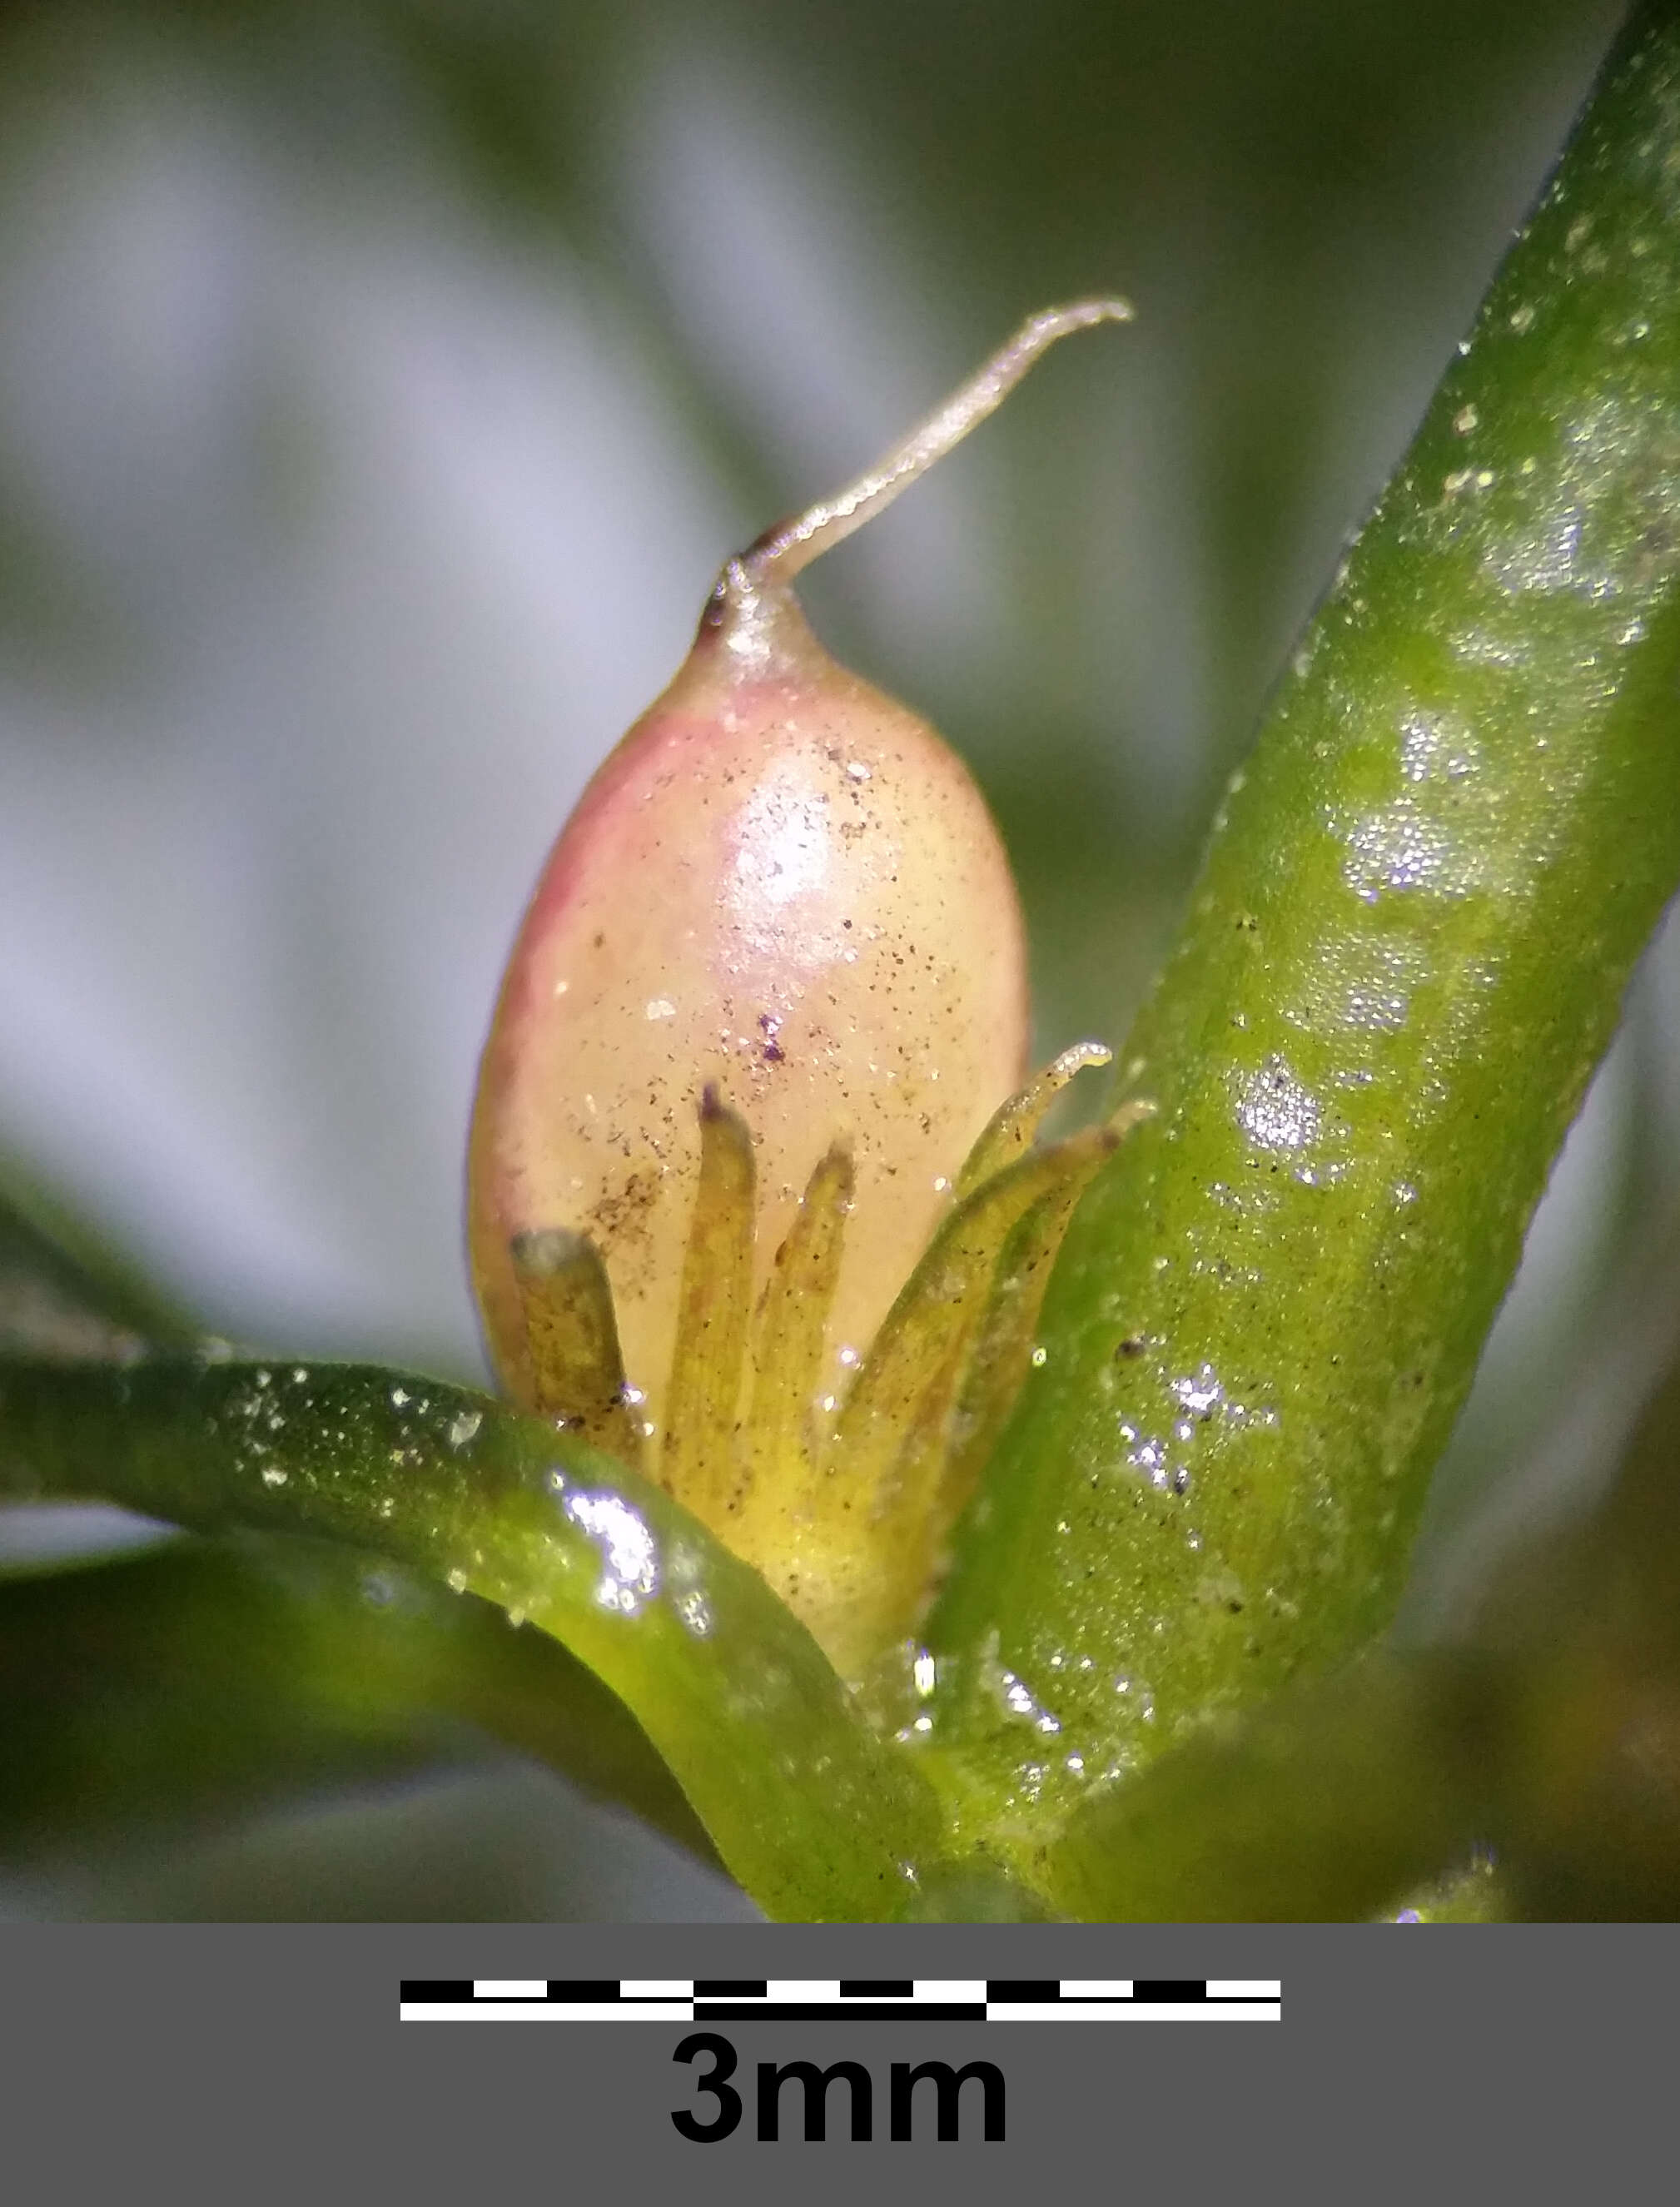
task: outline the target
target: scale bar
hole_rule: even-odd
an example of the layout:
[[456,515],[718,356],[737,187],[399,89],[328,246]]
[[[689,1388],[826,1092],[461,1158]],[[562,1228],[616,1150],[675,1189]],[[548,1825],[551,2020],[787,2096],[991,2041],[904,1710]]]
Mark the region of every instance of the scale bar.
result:
[[1217,1980],[656,1980],[416,1979],[402,1981],[398,2017],[404,2021],[494,2021],[720,2023],[1041,2023],[1281,2020],[1282,1981]]

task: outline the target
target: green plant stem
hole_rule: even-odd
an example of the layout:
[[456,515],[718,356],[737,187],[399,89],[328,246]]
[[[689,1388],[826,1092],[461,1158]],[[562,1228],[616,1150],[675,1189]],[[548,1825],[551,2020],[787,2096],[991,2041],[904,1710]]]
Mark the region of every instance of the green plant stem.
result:
[[927,1636],[942,1662],[930,1764],[970,1822],[1022,1857],[1092,1782],[1133,1769],[1217,1708],[1243,1706],[1368,1640],[1392,1612],[1426,1488],[1559,1145],[1615,1025],[1624,984],[1680,870],[1680,15],[1665,0],[1625,33],[1534,218],[1510,254],[1396,475],[1335,577],[1222,809],[1182,936],[1121,1059],[1124,1084],[1159,1107],[1091,1187],[1073,1221],[1039,1327],[1043,1355],[957,1544],[951,1579]]
[[[1372,1656],[1339,1678],[1297,1687],[1247,1717],[1193,1738],[1132,1780],[1087,1802],[1042,1843],[1034,1867],[1039,1884],[1073,1914],[1213,1920],[1368,1915],[1392,1905],[1426,1876],[1438,1883],[1417,1902],[1435,1920],[1504,1908],[1529,1919],[1671,1920],[1680,1910],[1680,1359],[1644,1411],[1614,1487],[1591,1514],[1533,1534],[1494,1571],[1463,1639],[1420,1654]],[[1489,1846],[1498,1868],[1440,1883],[1442,1871]]]
[[924,1914],[943,1878],[942,1822],[935,1797],[915,1771],[866,1730],[816,1644],[757,1577],[659,1490],[545,1423],[467,1391],[373,1367],[257,1366],[164,1355],[125,1367],[15,1361],[0,1364],[0,1494],[111,1500],[201,1533],[241,1527],[331,1538],[386,1555],[552,1633],[630,1708],[673,1773],[731,1872],[771,1916],[866,1920]]

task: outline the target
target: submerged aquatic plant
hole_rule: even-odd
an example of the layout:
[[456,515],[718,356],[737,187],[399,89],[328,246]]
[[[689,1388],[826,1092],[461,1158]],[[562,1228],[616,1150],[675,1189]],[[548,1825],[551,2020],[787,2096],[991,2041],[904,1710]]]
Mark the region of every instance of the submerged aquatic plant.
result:
[[[1418,1911],[1680,1912],[1680,1546],[1672,1525],[1673,1391],[1591,1534],[1513,1568],[1468,1645],[1426,1659],[1372,1652],[1393,1610],[1428,1477],[1633,965],[1680,875],[1680,9],[1640,10],[1402,463],[1318,609],[1220,814],[1180,940],[1120,1060],[1119,1115],[1064,1144],[1036,1145],[1039,1112],[1087,1044],[1019,1090],[1023,971],[1008,882],[966,779],[921,724],[820,657],[784,588],[803,558],[862,518],[994,392],[983,380],[906,457],[731,563],[685,670],[601,774],[537,892],[486,1054],[472,1163],[475,1269],[509,1403],[398,1372],[234,1358],[15,1213],[1,1245],[0,1480],[11,1494],[111,1498],[194,1531],[199,1545],[7,1588],[0,1642],[61,1650],[56,1666],[15,1666],[22,1735],[80,1747],[15,1759],[0,1803],[13,1833],[40,1828],[99,1767],[117,1801],[188,1784],[279,1700],[357,1753],[406,1737],[418,1710],[469,1717],[713,1854],[773,1917],[1276,1916],[1378,1912],[1429,1884]],[[101,1690],[159,1636],[231,1712],[225,1739],[151,1727]]]

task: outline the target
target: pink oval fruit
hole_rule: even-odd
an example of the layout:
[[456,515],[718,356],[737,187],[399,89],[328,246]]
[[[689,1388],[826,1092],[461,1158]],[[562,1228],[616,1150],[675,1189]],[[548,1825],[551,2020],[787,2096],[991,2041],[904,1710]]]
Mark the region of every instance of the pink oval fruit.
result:
[[760,1288],[816,1162],[837,1137],[852,1145],[855,1190],[830,1325],[834,1349],[863,1349],[926,1241],[968,1148],[1023,1071],[1028,1026],[1025,947],[1013,878],[983,799],[958,757],[915,715],[828,660],[790,603],[780,610],[774,651],[745,661],[708,625],[677,679],[604,763],[559,839],[532,900],[506,974],[481,1072],[471,1153],[471,1243],[475,1279],[496,1361],[511,1393],[536,1399],[510,1246],[515,1235],[560,1223],[592,1239],[607,1264],[627,1378],[646,1397],[645,1421],[660,1426],[700,1149],[696,1104],[711,1085],[751,1127],[756,1164],[756,1289]]
[[[515,942],[481,1068],[469,1159],[469,1235],[475,1283],[493,1360],[510,1393],[627,1455],[649,1456],[672,1489],[767,1569],[762,1486],[785,1461],[815,1466],[824,1443],[807,1430],[806,1407],[835,1414],[852,1374],[953,1198],[966,1158],[1024,1069],[1029,1025],[1025,943],[1013,880],[983,800],[956,754],[918,717],[831,661],[808,628],[790,587],[798,570],[886,504],[995,406],[1040,352],[1067,331],[1130,313],[1122,302],[1097,301],[1040,315],[876,470],[726,564],[683,668],[595,774],[550,856]],[[802,1568],[788,1564],[780,1582],[797,1600]]]

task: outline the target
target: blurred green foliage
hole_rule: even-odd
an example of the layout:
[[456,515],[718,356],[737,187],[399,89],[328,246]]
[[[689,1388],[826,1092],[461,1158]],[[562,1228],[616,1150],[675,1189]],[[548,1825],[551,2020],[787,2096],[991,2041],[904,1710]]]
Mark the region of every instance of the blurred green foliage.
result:
[[[1327,0],[1133,0],[1116,9],[1066,0],[1043,9],[828,0],[796,11],[633,4],[267,0],[152,6],[12,7],[3,96],[25,123],[74,138],[108,70],[142,64],[206,87],[234,123],[350,177],[427,164],[493,228],[577,255],[632,323],[697,439],[761,517],[804,501],[814,485],[773,468],[748,394],[695,344],[666,270],[638,227],[613,129],[649,71],[695,57],[726,75],[786,134],[796,173],[802,132],[821,177],[886,164],[898,196],[871,214],[899,264],[941,272],[922,310],[947,330],[948,380],[1038,300],[1117,284],[1144,308],[1119,361],[1059,362],[1061,398],[1030,392],[1013,410],[999,535],[1008,568],[1007,635],[973,639],[989,679],[965,679],[953,652],[878,633],[839,562],[809,589],[824,632],[890,689],[926,706],[974,761],[1003,827],[1029,910],[1045,1041],[1123,1027],[1164,949],[1215,797],[1344,534],[1396,455],[1618,16],[1614,0],[1336,7]],[[1184,599],[1169,634],[1197,662],[1170,675],[1186,702],[1162,711],[1163,667],[1140,664],[1116,595],[1153,557]],[[1144,513],[1156,544],[1124,543],[1091,489],[1097,464],[1135,516],[1135,480],[1171,473]],[[1091,401],[1115,385],[1133,426],[1114,458]],[[750,339],[779,345],[774,301]]]

